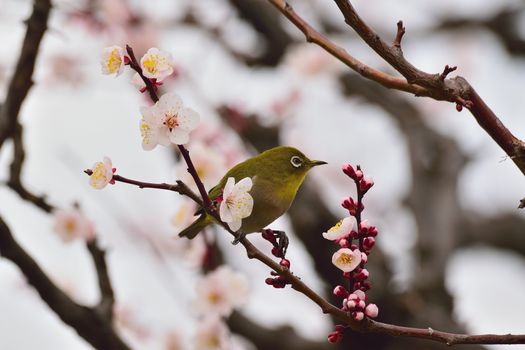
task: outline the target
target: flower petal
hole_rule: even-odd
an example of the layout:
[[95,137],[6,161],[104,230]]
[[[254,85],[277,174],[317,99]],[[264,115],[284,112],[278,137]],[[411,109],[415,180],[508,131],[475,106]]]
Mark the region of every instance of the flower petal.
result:
[[228,226],[229,226],[231,230],[235,232],[239,230],[241,226],[242,222],[242,220],[238,219],[240,220],[231,221],[233,222],[228,222]]
[[192,109],[190,108],[184,108],[179,112],[178,117],[179,127],[185,130],[191,131],[192,130],[196,128],[199,123],[200,119],[200,117],[198,113]]
[[189,140],[189,132],[178,127],[171,130],[168,135],[169,137],[170,142],[176,144],[180,145],[181,144],[186,144]]
[[171,92],[165,94],[161,96],[159,100],[156,104],[158,108],[160,113],[163,115],[169,114],[170,115],[178,115],[181,111],[182,105],[183,107],[183,102],[181,98],[176,94]]
[[222,202],[221,202],[219,210],[220,218],[223,222],[229,222],[233,221],[233,216],[231,211],[228,207],[227,203],[224,201]]
[[253,185],[252,179],[249,177],[248,177],[241,179],[235,186],[234,193],[238,194],[243,193],[250,191]]
[[223,201],[225,202],[228,197],[230,196],[235,185],[235,179],[232,177],[230,177],[228,178],[223,190]]
[[153,149],[157,146],[158,142],[158,132],[156,127],[148,123],[145,119],[141,119],[139,126],[142,140],[142,145],[143,149],[148,151]]
[[243,194],[236,198],[235,207],[236,215],[242,219],[247,217],[250,216],[253,208],[254,202],[252,196],[248,193],[243,193]]

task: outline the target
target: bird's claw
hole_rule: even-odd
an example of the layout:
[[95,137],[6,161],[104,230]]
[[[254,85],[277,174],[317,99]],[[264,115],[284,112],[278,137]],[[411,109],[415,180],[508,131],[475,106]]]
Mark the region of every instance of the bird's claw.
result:
[[246,233],[239,233],[234,239],[231,243],[233,244],[231,245],[237,245],[240,241],[246,237]]
[[282,252],[283,259],[286,255],[287,250],[289,243],[289,239],[285,232],[279,230],[275,230],[273,231],[278,240],[278,248],[280,252]]

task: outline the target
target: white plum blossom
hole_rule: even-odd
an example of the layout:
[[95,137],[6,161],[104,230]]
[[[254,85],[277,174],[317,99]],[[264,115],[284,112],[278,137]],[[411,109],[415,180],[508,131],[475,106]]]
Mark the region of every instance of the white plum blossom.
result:
[[173,73],[173,65],[172,58],[171,54],[160,50],[156,48],[150,48],[146,53],[140,60],[140,64],[144,76],[151,79],[156,79],[157,81],[161,81],[165,78]]
[[242,179],[236,185],[234,177],[229,177],[223,190],[223,199],[220,205],[219,211],[221,220],[228,224],[229,228],[233,231],[239,230],[242,224],[242,220],[250,215],[252,211],[254,202],[252,197],[249,193],[253,184],[251,178],[247,177]]
[[118,76],[122,73],[124,66],[124,49],[119,46],[112,46],[104,49],[102,54],[101,61],[101,65],[102,73],[106,75],[115,74]]
[[91,169],[92,173],[89,178],[89,182],[91,186],[97,189],[102,189],[109,183],[114,184],[113,176],[114,170],[113,172],[112,162],[110,158],[104,157],[103,161],[95,163]]
[[200,118],[197,112],[189,108],[184,107],[181,98],[173,93],[168,93],[161,96],[159,100],[153,106],[141,108],[142,119],[140,122],[140,128],[142,140],[142,145],[145,150],[151,150],[159,144],[167,146],[171,143],[176,144],[186,144],[189,140],[189,133],[197,127]]
[[54,216],[55,214],[54,230],[64,242],[69,242],[77,238],[81,239],[90,240],[94,238],[94,228],[92,222],[88,219],[77,209],[63,209],[55,211]]
[[240,274],[233,271],[227,266],[222,266],[203,277],[197,284],[196,289],[197,298],[196,303],[196,309],[199,314],[204,315],[216,314],[217,315],[227,317],[233,312],[233,309],[242,305],[246,302],[249,290],[247,280]]
[[228,328],[220,318],[215,316],[205,318],[202,322],[199,322],[198,328],[195,337],[195,350],[223,350],[230,349],[230,336]]
[[325,239],[334,241],[344,237],[350,233],[354,226],[355,222],[355,217],[346,217],[338,222],[338,223],[322,234]]
[[333,264],[344,272],[350,272],[354,270],[361,262],[361,253],[358,249],[352,250],[348,248],[342,248],[333,254],[332,261]]

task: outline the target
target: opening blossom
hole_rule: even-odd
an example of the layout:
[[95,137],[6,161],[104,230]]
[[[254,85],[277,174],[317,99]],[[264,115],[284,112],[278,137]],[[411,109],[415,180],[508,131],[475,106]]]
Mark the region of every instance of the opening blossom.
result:
[[220,318],[213,316],[203,319],[203,322],[199,322],[198,328],[195,337],[195,350],[221,350],[230,349],[229,332],[228,328]]
[[89,178],[89,182],[91,186],[97,189],[103,189],[108,183],[114,184],[113,176],[114,170],[111,159],[107,157],[104,157],[103,161],[95,163],[91,169],[92,173]]
[[358,249],[352,250],[348,248],[341,248],[333,254],[332,261],[333,264],[340,269],[345,272],[349,272],[353,271],[357,267],[358,267],[361,262],[362,256],[361,258],[361,253]]
[[197,127],[200,118],[197,112],[189,108],[183,107],[183,103],[180,97],[173,93],[165,93],[153,106],[140,108],[142,119],[140,122],[140,128],[142,140],[142,145],[145,150],[152,150],[159,144],[167,146],[171,143],[178,144],[186,144],[189,140],[189,135],[191,131]]
[[247,177],[242,179],[236,185],[234,177],[229,177],[223,190],[223,199],[219,207],[220,218],[223,222],[227,223],[231,230],[235,231],[239,230],[242,224],[242,220],[250,215],[252,211],[254,202],[252,196],[248,193],[251,189],[253,184],[251,178]]
[[197,284],[196,289],[197,298],[196,305],[196,310],[202,315],[210,315],[214,314],[219,316],[228,317],[233,311],[233,309],[242,305],[246,302],[249,290],[247,280],[239,273],[235,272],[226,266],[222,266],[203,277]]
[[116,46],[112,46],[104,49],[102,55],[101,59],[101,63],[102,73],[107,75],[116,74],[118,76],[122,73],[124,66],[124,51],[122,47]]
[[55,212],[55,217],[54,230],[61,238],[65,242],[69,242],[77,238],[89,240],[94,238],[94,228],[92,222],[88,219],[79,211],[75,209],[63,209]]
[[355,222],[355,218],[351,217],[346,217],[338,222],[338,223],[322,234],[325,239],[334,241],[344,237],[350,233],[353,227]]
[[161,81],[165,78],[173,73],[173,65],[172,58],[171,54],[160,50],[156,48],[150,48],[145,55],[141,58],[140,63],[144,76],[151,79],[156,79],[157,81]]

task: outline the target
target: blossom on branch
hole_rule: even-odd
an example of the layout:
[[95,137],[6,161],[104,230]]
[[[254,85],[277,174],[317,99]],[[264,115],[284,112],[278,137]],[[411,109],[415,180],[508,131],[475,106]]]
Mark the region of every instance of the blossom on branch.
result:
[[62,209],[55,212],[55,217],[54,230],[64,242],[69,242],[78,238],[88,240],[94,239],[94,230],[92,222],[88,219],[77,209]]
[[124,66],[125,61],[124,54],[124,49],[119,46],[112,46],[104,49],[102,55],[101,59],[101,63],[102,73],[106,75],[114,74],[118,76],[122,73]]
[[92,172],[89,179],[89,182],[91,186],[97,189],[102,189],[108,184],[114,184],[113,175],[115,170],[112,166],[112,162],[110,158],[104,157],[103,161],[94,164],[91,170]]
[[140,108],[142,119],[140,122],[140,129],[142,140],[142,145],[145,150],[152,150],[159,144],[167,146],[171,143],[178,144],[184,144],[188,142],[190,132],[197,127],[200,119],[198,113],[189,108],[185,108],[180,97],[173,93],[168,93],[161,96],[159,100],[153,106]]
[[361,262],[361,253],[358,249],[352,250],[348,248],[341,248],[333,254],[332,261],[333,264],[344,272],[350,272],[354,270]]
[[251,178],[247,177],[242,179],[236,185],[234,177],[229,177],[223,190],[222,199],[219,210],[220,218],[223,222],[227,223],[231,230],[235,231],[239,230],[242,224],[242,219],[250,216],[252,211],[254,202],[252,197],[249,193],[253,184]]
[[141,69],[144,76],[150,79],[156,79],[157,81],[161,81],[165,78],[173,73],[173,62],[171,54],[160,50],[156,48],[150,48],[145,55],[141,58],[140,63]]
[[322,234],[325,239],[334,241],[342,238],[348,235],[351,231],[354,226],[355,222],[355,217],[346,217],[338,222],[338,223]]

